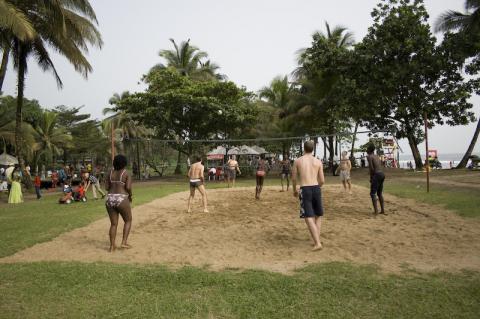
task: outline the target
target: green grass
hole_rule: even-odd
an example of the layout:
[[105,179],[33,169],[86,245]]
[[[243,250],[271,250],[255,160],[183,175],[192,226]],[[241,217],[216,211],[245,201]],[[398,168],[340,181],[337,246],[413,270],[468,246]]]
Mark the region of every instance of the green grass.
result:
[[431,184],[430,191],[428,194],[426,191],[426,187],[425,183],[411,182],[407,180],[387,180],[385,182],[385,192],[404,198],[410,198],[420,202],[429,204],[440,205],[464,217],[480,217],[480,190],[472,188],[443,185],[435,184]]
[[371,267],[354,266],[344,263],[332,263],[309,267],[291,276],[259,271],[237,272],[233,271],[211,272],[194,268],[183,268],[174,272],[161,266],[136,266],[108,264],[55,263],[35,263],[31,264],[0,265],[0,318],[283,318],[477,318],[480,311],[480,273],[449,274],[445,273],[402,276],[381,274]]
[[[387,170],[384,188],[384,192],[403,198],[410,198],[422,203],[437,205],[442,206],[464,217],[480,217],[480,189],[473,187],[468,187],[468,183],[473,184],[473,181],[479,180],[480,172],[467,170],[436,170],[432,171],[432,179],[440,179],[446,183],[441,184],[437,183],[430,183],[430,192],[426,193],[426,183],[424,174],[403,170]],[[367,169],[358,169],[353,172],[353,183],[359,185],[370,188]],[[449,185],[448,180],[467,184],[465,186]],[[326,183],[338,183],[339,179],[332,179],[329,175],[330,180]]]
[[[0,318],[381,318],[477,318],[480,311],[480,272],[466,272],[454,274],[441,272],[425,274],[408,272],[398,275],[388,275],[378,272],[375,268],[344,263],[330,263],[310,266],[290,276],[262,271],[234,271],[210,272],[203,269],[188,267],[174,271],[160,265],[123,265],[104,263],[82,263],[41,262],[31,263],[0,264]],[[7,256],[37,243],[47,241],[67,231],[80,227],[105,216],[104,201],[92,201],[67,205],[57,205],[58,195],[44,197],[41,201],[31,200],[19,206],[0,205],[0,256]],[[479,190],[433,185],[431,193],[427,195],[422,187],[411,181],[391,178],[386,181],[386,191],[397,196],[412,198],[422,202],[444,205],[463,216],[478,216],[480,201]],[[140,183],[134,184],[134,206],[172,193],[189,189],[185,179],[170,179],[156,184]],[[237,186],[255,186],[253,179],[239,179]],[[270,175],[265,185],[279,185],[279,178]],[[209,189],[226,187],[222,182],[208,184]],[[337,178],[328,177],[328,184],[339,182]],[[363,175],[354,181],[360,184],[366,180]]]
[[[58,204],[59,192],[58,194],[45,196],[40,200],[30,200],[18,205],[10,205],[4,204],[0,206],[0,257],[7,256],[38,243],[50,240],[67,231],[87,225],[96,220],[106,216],[106,212],[103,199],[97,201],[91,200],[85,203],[78,202],[68,205],[62,205]],[[138,183],[134,189],[134,199],[133,206],[139,205],[151,201],[156,198],[187,189],[187,185],[178,183],[170,183],[162,185],[151,185]]]

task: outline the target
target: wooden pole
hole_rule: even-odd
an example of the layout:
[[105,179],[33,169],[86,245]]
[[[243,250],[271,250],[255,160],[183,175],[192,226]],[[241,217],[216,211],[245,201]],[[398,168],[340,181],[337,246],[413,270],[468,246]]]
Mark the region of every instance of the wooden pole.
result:
[[427,193],[429,192],[430,186],[430,178],[429,174],[430,170],[429,163],[429,156],[428,137],[428,124],[427,113],[424,113],[425,133],[425,137],[426,157],[426,161],[425,159],[426,166],[427,186]]
[[111,159],[113,164],[113,162],[115,154],[114,137],[114,131],[113,118],[111,121]]

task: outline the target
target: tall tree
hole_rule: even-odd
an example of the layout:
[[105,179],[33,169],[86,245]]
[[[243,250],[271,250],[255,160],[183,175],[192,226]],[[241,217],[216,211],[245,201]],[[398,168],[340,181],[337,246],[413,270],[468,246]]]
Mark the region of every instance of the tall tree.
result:
[[370,128],[379,129],[394,128],[397,138],[407,138],[417,167],[423,167],[418,145],[423,139],[423,124],[424,114],[427,114],[429,127],[439,124],[459,125],[467,123],[473,119],[473,114],[469,111],[472,106],[468,101],[473,88],[473,83],[465,81],[462,75],[461,68],[464,60],[456,54],[448,40],[436,48],[436,39],[432,36],[428,22],[428,15],[422,1],[418,0],[383,0],[372,13],[375,22],[361,43],[355,47],[356,59],[362,66],[363,74],[356,81],[370,102],[370,110],[364,113],[364,119]]
[[120,103],[120,110],[124,110],[135,119],[154,131],[155,136],[164,139],[179,141],[172,145],[180,154],[193,155],[194,145],[187,140],[208,139],[214,137],[221,131],[230,136],[234,135],[236,130],[253,123],[256,115],[255,108],[250,102],[251,94],[239,88],[233,82],[220,82],[215,80],[205,81],[195,81],[181,74],[173,69],[158,69],[149,73],[144,80],[148,86],[146,92],[134,94]]
[[216,79],[221,80],[225,78],[225,76],[217,73],[219,66],[206,58],[208,58],[208,54],[197,47],[190,44],[190,39],[183,41],[178,46],[174,39],[170,39],[174,47],[173,51],[164,49],[159,52],[159,56],[165,60],[165,63],[156,64],[151,70],[167,68],[167,67],[176,69],[182,75],[198,80],[209,80]]
[[[291,111],[293,97],[295,92],[294,86],[290,82],[289,84],[288,76],[276,76],[271,82],[269,86],[263,88],[258,92],[258,96],[269,104],[272,108],[269,108],[261,103],[258,104],[259,110],[263,115],[264,119],[258,123],[257,132],[258,133],[264,136],[273,137],[284,137],[291,136],[293,129],[294,131],[295,116]],[[288,154],[290,150],[292,141],[285,140],[281,142],[282,150],[273,150],[276,152],[281,151],[284,156]]]
[[49,111],[44,111],[38,124],[35,128],[38,142],[38,154],[37,159],[43,156],[47,162],[51,162],[55,163],[56,156],[60,155],[63,149],[71,145],[72,137],[68,132],[66,128],[58,125],[57,121],[58,117],[58,113]]
[[345,91],[349,51],[353,43],[353,36],[346,28],[339,26],[332,29],[326,22],[326,32],[314,32],[311,47],[301,50],[298,58],[299,66],[294,72],[299,88],[296,98],[297,112],[303,120],[305,127],[309,128],[310,133],[320,133],[329,135],[324,141],[329,152],[329,161],[333,162],[335,151],[335,135],[349,124],[348,107]]
[[[457,11],[449,10],[440,15],[436,21],[435,28],[436,32],[457,32],[456,36],[460,45],[457,48],[462,51],[467,56],[475,56],[475,58],[469,69],[467,66],[467,72],[472,75],[478,73],[478,69],[477,65],[480,58],[480,1],[476,0],[465,0],[465,8],[466,12],[462,13]],[[457,168],[465,168],[470,157],[474,149],[480,133],[480,119],[479,117],[474,134],[468,147]]]
[[16,128],[16,150],[22,170],[24,168],[24,162],[21,136],[23,99],[28,57],[33,56],[42,69],[52,71],[59,87],[63,85],[56,71],[47,48],[52,48],[57,52],[66,57],[76,70],[80,72],[86,77],[92,68],[85,56],[88,51],[88,45],[101,47],[102,39],[94,24],[97,22],[95,14],[88,0],[52,1],[33,0],[16,2],[16,9],[24,15],[31,23],[36,34],[31,38],[18,37],[11,29],[11,37],[10,41],[14,67],[17,71],[17,91]]

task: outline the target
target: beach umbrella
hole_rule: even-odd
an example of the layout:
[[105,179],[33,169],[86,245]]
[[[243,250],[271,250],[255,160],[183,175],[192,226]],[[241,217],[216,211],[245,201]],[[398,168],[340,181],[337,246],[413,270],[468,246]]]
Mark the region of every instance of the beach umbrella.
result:
[[267,154],[268,152],[263,148],[256,145],[252,146],[251,148],[254,150],[259,154]]
[[13,165],[15,165],[19,163],[17,158],[8,154],[5,152],[0,155],[0,165],[8,166]]
[[246,145],[244,145],[240,147],[240,154],[245,155],[258,155],[261,154],[254,149],[253,148]]
[[225,147],[221,146],[218,146],[218,147],[214,149],[207,153],[207,156],[216,155],[226,155],[226,151]]
[[228,150],[228,155],[237,155],[241,154],[240,151],[240,149],[238,147],[234,147]]

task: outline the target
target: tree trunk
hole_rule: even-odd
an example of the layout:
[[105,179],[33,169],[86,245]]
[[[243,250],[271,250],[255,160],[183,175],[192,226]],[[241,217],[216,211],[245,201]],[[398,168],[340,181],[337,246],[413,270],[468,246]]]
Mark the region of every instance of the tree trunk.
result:
[[140,158],[139,143],[137,138],[136,143],[136,153],[137,161],[139,169],[138,170],[138,174],[137,178],[140,179],[141,179],[141,169]]
[[25,169],[25,163],[23,155],[22,140],[21,136],[22,132],[22,114],[24,91],[25,84],[26,62],[26,56],[21,45],[19,46],[18,67],[17,92],[16,122],[15,129],[15,145],[16,155],[19,162],[20,168],[23,174],[23,180],[27,188],[32,188],[32,182]]
[[459,164],[455,167],[458,168],[465,168],[470,157],[476,144],[480,131],[480,118],[477,123],[477,126],[473,137],[467,150]]
[[2,59],[0,67],[0,94],[2,91],[3,84],[5,77],[6,73],[8,64],[10,49],[9,47],[5,47],[3,51]]
[[414,136],[413,135],[413,134],[408,133],[407,136],[414,160],[415,161],[416,169],[419,170],[423,168],[423,164],[421,156]]
[[355,164],[354,149],[356,140],[356,136],[358,129],[359,124],[358,121],[355,125],[354,133],[352,139],[351,150],[350,159],[352,166],[355,166]]
[[323,159],[326,160],[327,158],[327,145],[326,138],[324,137],[322,137],[322,140],[324,148]]
[[333,162],[334,164],[334,159],[335,145],[334,136],[330,136],[328,137],[328,141],[329,147],[328,145],[329,155],[329,162],[328,160],[329,167],[334,174]]
[[181,167],[181,151],[178,151],[177,163],[176,166],[174,174],[178,174],[178,175],[182,174]]

